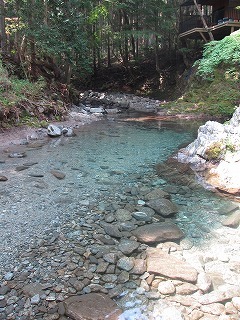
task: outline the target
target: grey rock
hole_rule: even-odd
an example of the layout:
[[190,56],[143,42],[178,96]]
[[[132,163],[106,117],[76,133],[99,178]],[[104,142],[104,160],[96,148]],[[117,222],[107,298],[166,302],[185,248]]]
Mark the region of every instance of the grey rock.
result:
[[151,200],[155,199],[164,198],[170,199],[170,194],[160,189],[155,189],[153,190],[145,196],[146,200]]
[[47,132],[50,137],[58,137],[62,135],[62,130],[58,127],[56,125],[50,124],[47,129]]
[[134,266],[134,258],[128,257],[123,257],[119,259],[117,263],[118,268],[119,268],[126,271],[130,271]]
[[60,171],[56,170],[51,170],[50,173],[55,177],[60,180],[64,179],[66,175],[66,174]]
[[184,234],[179,227],[172,223],[168,222],[159,222],[161,223],[157,223],[145,225],[138,228],[132,231],[133,235],[137,237],[138,241],[145,243],[153,243],[166,241],[171,240],[178,240],[184,237]]
[[126,221],[130,221],[132,219],[132,215],[128,210],[124,209],[118,209],[115,214],[118,221],[122,221],[120,222]]
[[135,212],[131,215],[137,220],[140,221],[151,222],[152,220],[152,216],[151,216],[144,212],[138,211],[139,212]]
[[121,238],[122,237],[122,233],[119,230],[118,226],[116,225],[108,224],[110,223],[101,222],[101,226],[102,226],[107,235],[117,238]]
[[4,280],[9,281],[13,279],[14,277],[14,273],[10,272],[6,273],[4,276]]
[[14,152],[9,154],[9,158],[23,158],[27,156],[25,152]]
[[41,295],[37,294],[33,296],[30,301],[31,301],[31,304],[35,305],[39,304],[40,300],[40,296]]
[[126,239],[122,239],[124,240],[121,240],[118,246],[119,249],[123,254],[128,255],[132,254],[139,246],[141,244],[136,241]]
[[73,129],[74,128],[63,128],[62,131],[63,135],[67,137],[74,137],[76,135]]
[[146,273],[147,268],[146,261],[145,259],[141,259],[135,258],[134,261],[134,266],[132,270],[131,269],[131,274],[135,274],[140,275],[144,274],[145,271]]
[[121,284],[125,283],[129,281],[130,277],[129,273],[126,271],[122,271],[118,276],[118,280],[117,278],[118,283],[122,283]]
[[117,261],[117,254],[115,253],[107,253],[103,255],[103,258],[106,262],[115,264]]
[[147,202],[147,206],[148,206],[156,211],[156,213],[157,213],[164,217],[168,217],[172,216],[178,212],[178,207],[170,201],[168,199],[162,198],[158,198],[160,199],[154,199]]

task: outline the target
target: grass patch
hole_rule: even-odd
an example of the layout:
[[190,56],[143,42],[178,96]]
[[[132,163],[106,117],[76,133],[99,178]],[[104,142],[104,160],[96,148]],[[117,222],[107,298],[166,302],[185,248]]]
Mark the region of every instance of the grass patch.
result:
[[232,69],[221,66],[214,70],[214,76],[211,80],[201,78],[195,74],[191,79],[187,89],[183,96],[176,101],[167,103],[161,106],[167,110],[169,114],[178,113],[186,113],[203,114],[207,115],[227,118],[231,117],[235,109],[240,103],[240,67],[235,67]]

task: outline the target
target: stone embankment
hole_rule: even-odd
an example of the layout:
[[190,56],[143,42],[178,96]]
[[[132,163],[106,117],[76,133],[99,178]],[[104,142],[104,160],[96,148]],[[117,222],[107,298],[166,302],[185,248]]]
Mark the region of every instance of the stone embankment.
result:
[[180,162],[189,163],[205,186],[211,188],[216,189],[222,192],[232,194],[238,196],[240,195],[240,107],[236,109],[236,110],[233,116],[229,122],[224,124],[212,121],[208,121],[205,125],[201,126],[198,131],[198,138],[188,146],[178,152],[178,159]]

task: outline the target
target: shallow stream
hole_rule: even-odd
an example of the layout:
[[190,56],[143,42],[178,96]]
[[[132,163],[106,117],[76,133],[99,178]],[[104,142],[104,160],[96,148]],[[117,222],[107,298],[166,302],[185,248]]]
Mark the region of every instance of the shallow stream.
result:
[[[149,121],[144,118],[133,118],[98,121],[80,128],[76,137],[51,139],[45,145],[35,141],[26,146],[18,146],[17,151],[25,151],[27,156],[23,158],[8,158],[8,153],[2,152],[1,172],[8,177],[8,182],[0,184],[1,208],[0,218],[1,222],[0,229],[1,239],[0,243],[1,259],[6,265],[6,259],[14,253],[19,245],[24,246],[38,237],[50,227],[56,225],[80,211],[84,211],[89,205],[96,206],[103,211],[111,202],[115,203],[124,198],[125,189],[143,185],[150,186],[169,187],[169,183],[155,174],[154,165],[163,162],[178,150],[179,146],[191,142],[195,137],[199,123],[194,123],[190,121],[166,121],[150,119]],[[188,226],[187,232],[198,240],[206,238],[206,232],[218,221],[216,213],[225,200],[202,188],[189,189],[185,193],[178,185],[178,190],[172,192],[173,201],[180,205],[181,209],[177,218],[182,228]],[[56,169],[66,174],[65,180],[58,180],[49,172]],[[32,164],[27,170],[19,171],[15,169],[24,164]]]
[[[93,219],[97,220],[99,214],[113,211],[125,205],[136,205],[141,199],[144,188],[158,187],[167,191],[171,194],[173,202],[179,206],[179,211],[174,220],[196,247],[208,248],[208,241],[217,237],[214,230],[220,226],[221,216],[219,212],[221,207],[227,205],[230,201],[204,189],[195,182],[193,177],[189,177],[190,182],[184,185],[180,185],[177,177],[175,182],[165,176],[157,175],[155,165],[163,162],[176,152],[180,146],[191,142],[195,138],[199,124],[191,121],[177,121],[149,120],[119,117],[119,118],[102,120],[81,127],[78,131],[76,137],[51,139],[46,143],[32,141],[29,145],[13,146],[12,150],[20,152],[26,152],[26,158],[9,158],[7,150],[1,152],[0,163],[1,174],[8,177],[8,181],[0,183],[1,208],[0,215],[0,261],[1,273],[12,271],[17,267],[18,263],[15,257],[26,249],[29,245],[39,242],[48,234],[61,231],[61,226],[67,221],[75,222],[78,216],[81,225],[81,219],[91,213],[95,213]],[[66,174],[65,179],[58,179],[49,171],[56,170]],[[28,166],[24,170],[20,170],[23,165]],[[135,196],[133,201],[128,195]],[[94,231],[89,227],[89,233]],[[84,218],[82,223],[86,225]]]

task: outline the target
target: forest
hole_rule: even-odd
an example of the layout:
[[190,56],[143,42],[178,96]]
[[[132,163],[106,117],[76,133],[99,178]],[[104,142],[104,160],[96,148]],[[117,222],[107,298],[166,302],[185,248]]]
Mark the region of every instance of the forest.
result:
[[[169,106],[176,112],[194,111],[215,114],[231,115],[235,106],[239,104],[239,35],[225,38],[220,41],[212,41],[204,45],[204,41],[191,40],[186,47],[179,41],[180,4],[184,1],[178,0],[104,0],[100,1],[78,0],[0,0],[0,28],[1,52],[0,75],[1,89],[0,104],[5,107],[19,104],[23,96],[38,96],[44,86],[60,94],[61,98],[75,102],[80,90],[120,91],[150,96],[162,100],[178,100]],[[28,111],[31,106],[26,107],[25,101],[21,106]],[[5,114],[13,112],[12,108],[4,110]],[[200,64],[194,61],[203,58]],[[14,96],[9,91],[9,87],[14,91]],[[15,80],[9,79],[13,75]]]
[[101,1],[55,0],[12,0],[8,1],[0,0],[1,14],[1,46],[3,60],[10,62],[20,76],[35,80],[41,75],[49,81],[56,80],[68,84],[74,79],[84,79],[90,74],[95,74],[102,67],[110,67],[115,64],[120,64],[127,68],[132,64],[150,58],[154,60],[156,70],[160,71],[160,56],[164,55],[169,57],[176,52],[177,45],[179,0],[150,0],[146,1],[134,0],[105,0]]

